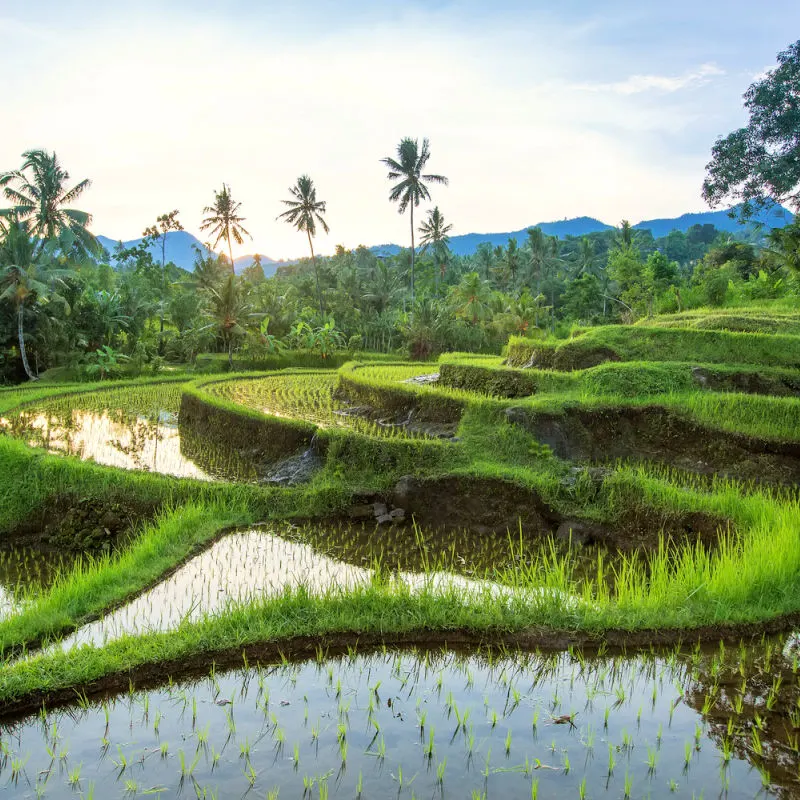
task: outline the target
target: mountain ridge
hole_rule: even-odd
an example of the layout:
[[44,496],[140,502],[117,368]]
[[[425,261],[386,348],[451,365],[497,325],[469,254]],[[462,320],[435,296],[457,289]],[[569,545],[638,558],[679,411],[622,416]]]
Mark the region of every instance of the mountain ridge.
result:
[[[563,238],[610,230],[615,227],[592,217],[581,216],[568,219],[539,223],[516,231],[480,233],[471,232],[450,237],[450,249],[456,255],[469,255],[475,252],[479,244],[486,242],[493,247],[506,244],[510,238],[516,238],[520,244],[526,239],[528,228],[539,227],[546,234]],[[663,237],[674,229],[685,233],[693,224],[713,224],[719,230],[725,232],[736,232],[745,229],[735,217],[730,217],[730,210],[686,213],[674,218],[658,218],[641,221],[632,227],[637,230],[650,230],[655,238]],[[205,254],[212,252],[192,234],[185,230],[167,233],[166,258],[185,270],[192,271],[197,247]],[[778,204],[756,216],[758,222],[770,228],[782,227],[790,223],[794,215]],[[296,260],[280,261],[261,255],[261,261],[266,277],[273,276],[279,266],[296,263]],[[407,248],[391,243],[368,247],[371,251],[381,256],[392,256]],[[255,261],[251,254],[235,258],[234,269],[238,275]],[[112,257],[118,241],[98,234],[97,238]],[[149,249],[155,261],[160,262],[161,256],[160,246],[151,243]],[[142,242],[142,237],[121,242],[128,249]]]

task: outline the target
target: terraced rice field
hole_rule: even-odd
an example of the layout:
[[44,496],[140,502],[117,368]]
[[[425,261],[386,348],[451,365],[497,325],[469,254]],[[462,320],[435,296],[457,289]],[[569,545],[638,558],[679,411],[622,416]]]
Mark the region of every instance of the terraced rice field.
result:
[[[800,608],[800,346],[796,314],[697,313],[581,332],[573,340],[511,340],[508,365],[498,357],[449,354],[438,364],[349,364],[337,371],[307,370],[91,389],[69,387],[1,393],[0,466],[12,491],[0,507],[0,790],[14,796],[328,797],[795,797],[800,791],[800,649],[796,633]],[[59,513],[80,506],[89,539],[106,542],[104,550],[45,559],[36,544],[60,542]],[[274,472],[314,462],[301,479],[270,483]],[[103,531],[102,512],[113,506],[130,529]]]

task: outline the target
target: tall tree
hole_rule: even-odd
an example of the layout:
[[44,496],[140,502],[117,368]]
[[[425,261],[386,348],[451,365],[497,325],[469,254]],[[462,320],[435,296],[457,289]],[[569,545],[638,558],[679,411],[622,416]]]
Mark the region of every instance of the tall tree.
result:
[[398,211],[401,215],[410,207],[411,253],[411,302],[413,308],[415,274],[414,207],[420,205],[421,200],[430,200],[430,194],[425,182],[448,185],[448,179],[444,176],[436,174],[423,174],[424,170],[430,157],[429,139],[423,138],[421,149],[418,140],[407,137],[402,139],[397,148],[397,158],[389,157],[380,160],[389,170],[387,177],[392,181],[399,181],[391,189],[389,197],[390,201],[399,203]]
[[43,249],[39,247],[40,239],[32,237],[27,222],[16,220],[9,225],[5,238],[0,246],[0,300],[10,301],[14,306],[17,318],[17,333],[20,355],[24,370],[30,380],[38,380],[28,362],[25,342],[24,317],[26,302],[30,305],[50,301],[67,302],[54,288],[59,284],[63,285],[65,278],[71,275],[71,270],[53,267],[55,261],[53,250],[58,245],[58,240],[50,240]]
[[316,234],[317,222],[321,226],[325,233],[329,233],[329,227],[322,215],[326,213],[326,202],[317,199],[315,187],[311,178],[307,175],[301,175],[298,179],[296,185],[288,189],[294,199],[281,201],[289,208],[277,217],[295,226],[297,230],[307,234],[315,276],[317,296],[321,315],[325,313],[323,298],[321,290],[318,268],[313,246],[313,238]]
[[488,281],[482,280],[477,272],[471,272],[463,275],[458,285],[452,287],[450,298],[456,314],[474,325],[490,316],[491,312],[489,305],[491,291]]
[[583,274],[591,273],[595,262],[595,253],[594,244],[586,235],[580,238],[577,256],[576,265],[577,269],[575,275],[576,278]]
[[157,216],[156,225],[146,228],[143,234],[144,238],[159,246],[161,251],[161,286],[159,352],[163,356],[164,348],[164,312],[167,291],[166,272],[166,263],[165,252],[168,232],[185,230],[178,219],[179,210],[175,209],[169,213]]
[[535,294],[538,296],[541,292],[541,285],[546,269],[546,263],[549,253],[548,238],[539,227],[527,229],[528,240],[527,241],[530,257],[530,269],[531,279],[535,285]]
[[633,227],[629,221],[625,219],[620,222],[620,226],[615,235],[615,245],[620,248],[625,249],[633,246],[634,242],[635,234]]
[[211,321],[207,328],[215,329],[222,340],[228,356],[229,369],[233,368],[232,352],[235,341],[245,335],[247,328],[253,325],[255,320],[264,316],[253,311],[253,306],[247,296],[241,280],[231,272],[222,284],[207,290],[208,297],[211,308],[209,316]]
[[450,253],[449,246],[449,232],[453,229],[453,224],[446,224],[444,217],[437,206],[428,212],[428,216],[419,227],[421,250],[421,254],[430,248],[437,263],[438,269],[435,273],[437,284],[439,279],[443,281],[447,262]]
[[214,205],[203,208],[203,213],[208,215],[201,224],[200,229],[204,231],[211,229],[211,237],[216,236],[212,246],[217,247],[220,240],[226,239],[229,251],[231,273],[234,273],[234,261],[232,253],[232,239],[241,245],[243,241],[243,235],[250,236],[249,232],[241,225],[246,219],[238,214],[242,204],[233,200],[229,186],[223,182],[222,190],[215,193]]
[[707,174],[703,184],[703,196],[712,208],[731,200],[742,202],[741,217],[748,218],[772,201],[789,202],[800,212],[800,39],[777,55],[778,65],[749,87],[744,96],[744,105],[750,116],[748,124],[717,140],[712,149],[712,158],[706,167]]
[[87,230],[92,218],[87,212],[67,207],[77,200],[90,185],[90,181],[85,179],[68,189],[69,174],[61,165],[55,152],[50,153],[40,148],[23,152],[23,163],[20,169],[4,173],[0,177],[0,184],[4,189],[4,197],[14,204],[13,208],[0,210],[3,216],[28,222],[29,235],[40,240],[36,246],[41,249],[47,240],[56,240],[65,230],[70,232],[76,245],[83,252],[97,253],[100,248],[94,236]]

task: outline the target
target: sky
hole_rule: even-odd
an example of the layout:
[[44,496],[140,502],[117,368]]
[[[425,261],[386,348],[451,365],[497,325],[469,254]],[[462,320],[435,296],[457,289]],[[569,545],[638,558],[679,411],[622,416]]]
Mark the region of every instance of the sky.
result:
[[613,224],[704,210],[701,187],[713,140],[746,123],[741,94],[800,32],[800,4],[673,0],[669,3],[571,0],[540,2],[309,0],[304,2],[175,0],[169,2],[104,0],[0,0],[0,69],[7,79],[0,129],[0,172],[19,167],[24,149],[54,149],[75,182],[87,176],[93,182],[78,206],[93,214],[92,232],[116,239],[134,239],[162,213],[178,208],[184,228],[206,241],[199,224],[223,182],[229,184],[252,237],[234,249],[234,256],[257,252],[278,259],[306,255],[307,238],[276,218],[299,174],[310,175],[327,207],[330,235],[318,234],[316,250],[328,254],[337,245],[409,243],[409,222],[388,199],[390,184],[380,158],[394,154],[402,137],[430,138],[429,171],[446,175],[450,186],[432,186],[432,198],[456,233],[516,230],[537,223],[585,215]]

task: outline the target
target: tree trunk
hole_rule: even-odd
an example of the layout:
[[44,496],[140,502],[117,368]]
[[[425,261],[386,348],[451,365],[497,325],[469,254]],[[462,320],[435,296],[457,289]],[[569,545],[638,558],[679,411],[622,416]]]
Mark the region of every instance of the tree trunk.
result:
[[316,258],[314,253],[312,239],[309,231],[307,230],[307,234],[310,248],[316,283],[317,296],[321,314],[324,318],[325,311],[320,285],[319,275],[317,265]]
[[414,231],[414,213],[413,211],[414,205],[412,200],[410,207],[411,233],[411,309],[413,314],[413,310],[415,295],[415,254]]
[[24,305],[21,300],[18,305],[18,337],[20,353],[23,367],[27,376],[32,381],[38,380],[38,379],[31,369],[28,360],[24,341],[23,320],[23,311]]
[[160,327],[158,352],[160,357],[164,355],[164,307],[166,287],[165,266],[165,254],[166,232],[162,234],[162,247],[161,292],[160,307],[159,311],[160,315]]
[[233,366],[232,353],[233,341],[231,337],[228,343],[228,355],[229,371],[233,371]]
[[230,237],[229,233],[227,237],[229,248],[229,253],[231,268],[231,273],[235,275],[234,261],[232,254],[232,249]]

